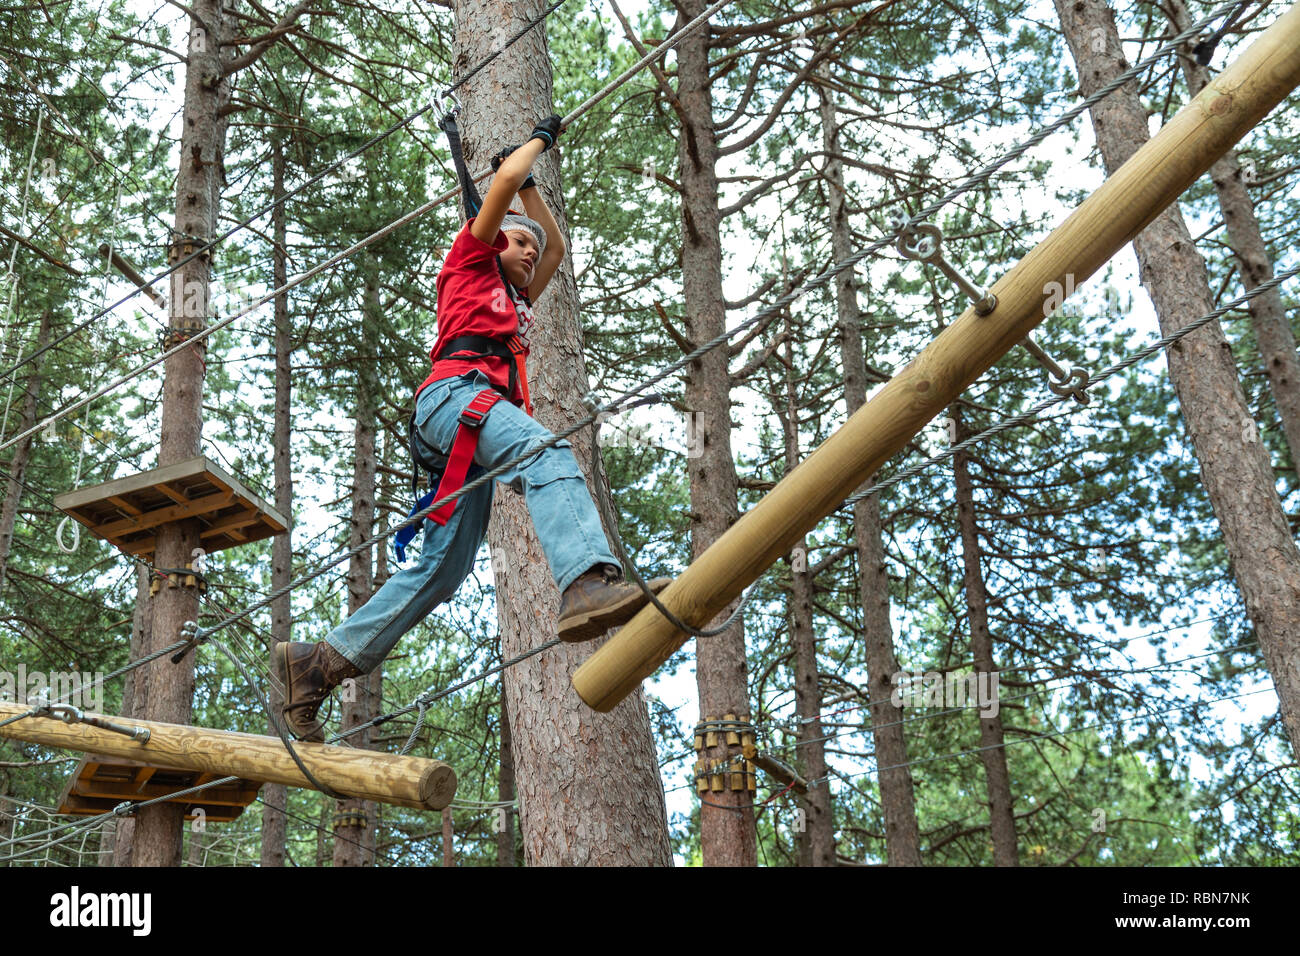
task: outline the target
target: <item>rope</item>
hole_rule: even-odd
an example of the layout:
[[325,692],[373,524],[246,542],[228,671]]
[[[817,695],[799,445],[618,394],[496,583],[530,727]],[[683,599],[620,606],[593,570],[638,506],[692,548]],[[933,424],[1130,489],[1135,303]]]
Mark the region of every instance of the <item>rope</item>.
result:
[[[795,741],[795,749],[842,736],[849,736],[912,722],[936,718],[988,706],[985,704],[975,703],[927,714],[918,715],[884,723],[870,725],[856,729],[840,730],[818,737]],[[1201,653],[1176,660],[1117,672],[1117,676],[1125,677],[1156,672],[1195,660],[1229,654],[1257,645],[1252,640],[1229,647]],[[998,705],[1040,696],[1047,692],[1079,686],[1095,681],[1102,672],[1099,668],[1090,676],[1051,686],[1048,680],[1039,689],[1010,697],[997,697]],[[880,700],[860,703],[849,710],[884,702]],[[1008,668],[995,672],[1000,675],[1020,668]],[[874,756],[874,753],[859,756]]]
[[[25,73],[15,68],[4,56],[0,54],[0,60],[21,79],[23,83],[45,106],[52,114],[60,120],[66,132],[96,163],[108,166],[113,174],[113,179],[120,193],[124,178],[130,178],[137,189],[147,196],[149,189],[132,175],[125,173],[100,152],[92,148],[82,139],[75,126],[67,118],[31,80]],[[172,226],[159,216],[146,207],[141,207],[144,215],[153,217],[166,229],[171,230]],[[110,100],[105,92],[105,102]],[[91,84],[92,88],[97,84]]]
[[441,98],[445,98],[464,85],[479,72],[491,63],[507,49],[563,4],[566,0],[558,0],[545,10],[533,21],[529,23],[511,38],[500,48],[488,55],[458,81],[442,91]]
[[1239,0],[1235,0],[1219,7],[1202,19],[1166,42],[1150,55],[1069,110],[1035,134],[962,181],[941,198],[905,221],[897,231],[898,236],[909,232],[955,199],[977,186],[987,182],[990,177],[1009,162],[1018,157],[1137,77],[1184,43],[1198,35],[1214,21],[1231,13],[1239,4]]
[[[551,447],[599,419],[602,414],[615,410],[631,399],[740,333],[781,310],[809,292],[824,285],[841,272],[894,242],[894,236],[874,241],[863,250],[835,264],[800,287],[785,294],[734,329],[722,332],[690,353],[608,403],[598,406],[590,413],[554,436],[513,459],[467,483],[460,489],[432,503],[427,508],[343,554],[312,572],[284,586],[239,614],[217,623],[213,629],[219,629],[271,603],[279,597],[312,580],[356,554],[369,548],[389,535],[424,519],[427,515],[492,480],[538,452]],[[997,170],[1119,88],[1226,11],[1230,11],[1236,4],[1226,4],[1161,47],[1153,54],[1025,141],[956,186],[937,202],[927,207],[903,224],[901,231],[906,231],[964,193],[985,181]],[[1297,270],[1291,270],[1256,288],[1234,304],[1200,319],[1170,339],[1174,341],[1220,314],[1276,285]],[[847,505],[908,476],[905,472],[847,499],[841,506]],[[921,465],[917,470],[953,454],[960,447],[994,433],[989,431],[947,451],[943,455]],[[678,620],[650,593],[655,606],[678,627]],[[1027,414],[1032,417],[1042,410],[1068,398],[1056,397]],[[639,585],[649,595],[649,589],[630,563],[625,561]],[[1126,366],[1122,365],[1105,371],[1093,380],[1098,382]],[[748,599],[748,593],[731,617],[740,613]],[[1016,419],[997,427],[999,431],[1014,426]],[[697,21],[693,21],[673,38],[679,38]],[[1128,364],[1141,360],[1140,352]],[[714,8],[709,8],[700,17],[710,14]],[[730,617],[723,627],[732,623]]]
[[[782,296],[774,303],[734,329],[722,333],[648,380],[627,392],[613,402],[600,407],[593,413],[549,440],[467,484],[459,490],[432,504],[425,511],[374,537],[313,572],[275,591],[265,599],[236,614],[229,616],[205,631],[210,634],[246,616],[299,586],[311,580],[355,554],[366,549],[389,535],[423,518],[446,503],[452,501],[482,485],[544,448],[551,447],[597,419],[600,413],[616,407],[726,341],[816,288],[826,283],[829,279],[892,242],[892,237],[875,242],[865,250],[836,264],[801,287]],[[1199,32],[1203,25],[1213,20],[1225,9],[1229,9],[1234,5],[1227,5],[1167,43],[1151,56],[1045,128],[974,175],[961,182],[936,203],[928,207],[904,224],[904,229],[931,215],[944,205],[988,179],[994,172],[1036,144],[1145,69],[1150,64],[1176,46],[1189,36]],[[343,252],[321,264],[228,319],[207,328],[193,338],[201,338],[251,312],[293,286],[298,285],[351,254],[405,224],[456,193],[459,189],[451,191],[423,207],[396,220]],[[562,122],[567,125],[631,76],[647,63],[676,44],[697,25],[705,20],[730,0],[721,0],[645,56],[641,61],[584,103]],[[432,696],[426,695],[407,707],[376,719],[331,739],[337,740],[356,732],[364,727],[376,724],[431,702],[515,664],[560,642],[556,639],[546,643],[476,677],[463,681]],[[0,450],[31,433],[47,426],[70,412],[115,388],[191,344],[191,340],[169,351],[86,399],[67,407],[11,441],[0,446]],[[1276,285],[1296,273],[1296,269],[1282,274],[1253,290],[1237,302],[1207,316],[1169,337],[1168,344],[1242,303]],[[953,448],[921,465],[925,467],[954,453],[965,445],[1016,424],[1018,420],[1012,419]],[[847,500],[846,504],[904,478],[909,472],[904,472]],[[117,676],[188,642],[182,641],[172,647],[119,670],[110,676]],[[1101,380],[1144,357],[1141,352],[1124,362],[1100,374],[1096,380]],[[699,634],[717,633],[728,626],[741,611],[748,599],[748,594],[722,628],[709,632],[701,632],[684,626],[681,628]],[[650,593],[650,598],[659,610],[675,622],[675,626],[685,624],[679,621]],[[1045,408],[1064,400],[1065,396],[1050,400],[1028,414],[1032,417]],[[632,573],[641,587],[649,593],[644,582],[627,561]],[[1163,343],[1156,343],[1148,354],[1163,347]],[[347,162],[355,153],[339,162]],[[617,523],[613,525],[617,537]],[[427,111],[428,105],[421,112]]]
[[258,701],[267,715],[269,721],[277,733],[294,763],[315,789],[328,796],[340,800],[346,800],[350,798],[321,783],[307,768],[297,753],[280,721],[274,717],[268,700],[258,691],[257,684],[239,659],[221,642],[215,639],[206,638],[233,663],[240,673],[257,694]]
[[344,739],[369,727],[376,726],[416,709],[433,703],[455,692],[505,670],[562,642],[559,638],[555,638],[510,659],[479,674],[436,692],[427,692],[410,705],[372,719],[349,730],[335,735],[327,740],[328,744]]
[[[460,191],[458,186],[421,207],[397,219],[229,317],[198,332],[187,340],[84,398],[74,402],[45,420],[0,446],[1,450],[104,395],[201,339],[226,326],[365,247],[423,214]],[[614,406],[608,404],[546,441],[466,484],[460,489],[434,502],[425,510],[373,537],[313,571],[278,589],[262,600],[206,629],[211,634],[263,607],[403,528],[420,521],[435,510],[484,484],[542,450],[551,447],[595,421],[598,414]],[[652,59],[665,53],[730,0],[720,0],[644,57],[616,80],[588,100],[561,122],[566,126],[623,82]],[[763,319],[767,313],[761,313],[735,329],[723,333],[627,393],[613,404],[619,405],[726,341],[732,336]],[[823,283],[835,273],[828,273],[819,279]],[[778,302],[770,311],[783,307],[785,302]],[[792,293],[785,298],[792,299],[801,293]]]

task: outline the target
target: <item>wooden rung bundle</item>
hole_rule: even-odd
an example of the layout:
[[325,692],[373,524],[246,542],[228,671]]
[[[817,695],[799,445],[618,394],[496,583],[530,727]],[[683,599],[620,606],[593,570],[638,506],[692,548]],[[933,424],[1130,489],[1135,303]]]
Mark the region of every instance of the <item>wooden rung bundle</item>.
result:
[[[694,766],[697,793],[732,791],[756,791],[756,769],[754,764],[738,754],[714,759],[698,759]],[[729,712],[721,720],[709,715],[695,728],[694,747],[697,752],[720,746],[727,747],[751,745],[753,740],[752,726],[748,720],[748,714],[738,716]]]

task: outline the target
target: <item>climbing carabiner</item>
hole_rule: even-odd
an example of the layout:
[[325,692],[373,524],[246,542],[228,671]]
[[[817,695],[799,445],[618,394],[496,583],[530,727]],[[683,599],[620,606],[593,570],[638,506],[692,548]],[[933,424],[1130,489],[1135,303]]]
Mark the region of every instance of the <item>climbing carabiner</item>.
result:
[[452,88],[449,87],[442,92],[438,100],[439,103],[449,99],[454,103],[451,109],[447,111],[450,116],[455,117],[461,113],[462,105]]

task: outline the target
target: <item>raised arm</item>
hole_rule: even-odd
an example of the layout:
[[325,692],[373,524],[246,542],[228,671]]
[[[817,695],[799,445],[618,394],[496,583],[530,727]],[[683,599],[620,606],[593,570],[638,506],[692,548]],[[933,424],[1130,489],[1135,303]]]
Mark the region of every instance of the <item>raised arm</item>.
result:
[[517,192],[529,175],[536,158],[554,143],[559,134],[559,116],[552,116],[538,123],[527,143],[515,149],[501,162],[473,225],[470,230],[474,236],[489,245],[494,244],[504,218]]
[[536,302],[563,260],[566,250],[566,246],[557,224],[538,188],[534,185],[521,190],[519,194],[528,216],[536,221],[542,226],[546,236],[545,250],[537,264],[527,290],[530,299]]

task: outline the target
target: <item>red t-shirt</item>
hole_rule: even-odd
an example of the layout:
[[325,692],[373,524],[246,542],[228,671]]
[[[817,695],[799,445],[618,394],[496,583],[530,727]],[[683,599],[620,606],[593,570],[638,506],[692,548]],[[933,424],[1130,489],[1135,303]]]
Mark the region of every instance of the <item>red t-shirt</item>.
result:
[[[452,244],[436,280],[437,298],[437,338],[430,353],[432,361],[446,341],[465,335],[488,336],[504,343],[515,333],[526,334],[528,330],[520,328],[521,320],[507,292],[495,256],[508,248],[508,237],[499,229],[494,245],[487,245],[470,231],[476,217],[468,220]],[[505,388],[509,382],[509,363],[504,359],[492,356],[460,360],[447,358],[433,362],[432,372],[417,392],[432,381],[462,375],[475,369],[481,369],[493,384]],[[527,288],[518,290],[526,297]]]

